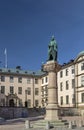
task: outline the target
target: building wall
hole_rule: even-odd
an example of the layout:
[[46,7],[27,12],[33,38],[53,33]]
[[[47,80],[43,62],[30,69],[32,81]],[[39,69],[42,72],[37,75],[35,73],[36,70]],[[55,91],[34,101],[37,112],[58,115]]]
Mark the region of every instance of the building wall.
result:
[[[6,96],[8,96],[10,93],[10,86],[13,86],[14,88],[14,90],[12,94],[16,94],[19,99],[22,100],[22,106],[25,106],[25,101],[26,101],[30,100],[31,102],[29,106],[30,107],[34,107],[35,105],[35,100],[38,100],[38,106],[42,105],[41,104],[41,89],[40,85],[41,79],[36,77],[25,76],[14,74],[14,75],[10,73],[9,75],[8,73],[8,75],[4,73],[5,74],[0,74],[0,77],[3,76],[5,77],[5,81],[0,81],[0,90],[1,88],[1,87],[5,86],[5,92],[3,95],[1,91],[0,93],[0,102],[1,100],[0,105],[4,106],[2,105],[6,105]],[[21,87],[22,89],[22,93],[18,93],[18,87]],[[13,78],[13,81],[10,82],[10,76],[13,76],[14,80]],[[18,82],[18,78],[21,77],[22,79],[20,83]],[[32,89],[29,91],[31,91],[29,95],[28,93],[28,88]],[[35,91],[37,91],[34,89],[38,89],[38,90],[37,94]],[[3,102],[2,104],[3,100],[5,100],[5,104]],[[19,103],[17,103],[17,106],[19,106]],[[29,79],[30,79],[30,81],[26,81]],[[9,103],[7,104],[8,106],[9,104]],[[37,84],[36,82],[37,79]]]
[[84,66],[83,68],[84,62],[84,56],[82,56],[78,58],[75,60],[75,65],[76,75],[75,73],[76,86],[75,85],[76,91],[75,90],[76,95],[76,107],[83,108],[84,108]]
[[47,74],[46,76],[42,77],[41,80],[41,102],[42,100],[41,105],[42,107],[46,107],[48,103],[48,88],[49,80],[48,82],[49,78]]
[[[63,67],[58,73],[58,79],[57,77],[58,81],[57,80],[58,84],[58,100],[59,106],[64,107],[73,107],[74,105],[73,101],[72,101],[74,97],[74,87],[76,86],[72,86],[72,79],[75,79],[74,73],[72,73],[72,69],[74,69],[74,65],[70,65],[70,66]],[[67,100],[69,101],[66,101],[66,97],[67,95],[69,99]],[[68,84],[66,87],[66,83],[68,82]],[[62,72],[62,77],[60,76],[61,74]],[[60,100],[64,99],[63,100],[63,101]]]
[[[10,72],[8,71],[9,69],[3,68],[3,73],[0,68],[0,90],[2,86],[5,86],[5,93],[3,93],[0,91],[0,106],[7,105],[9,106],[10,105],[9,102],[10,99],[14,98],[15,102],[16,102],[16,106],[25,106],[25,101],[27,101],[28,105],[27,107],[40,107],[38,106],[45,107],[48,103],[48,91],[49,79],[48,73],[36,75],[34,74],[23,74],[22,72],[20,73],[14,72]],[[84,58],[84,54],[80,56],[79,56],[73,61],[63,65],[57,74],[57,78],[58,96],[58,103],[60,107],[77,107],[84,108],[84,67],[80,68],[82,67],[80,66],[84,66]],[[14,92],[12,96],[10,93],[10,86],[13,86],[14,88]],[[22,87],[22,94],[18,93],[18,87]],[[13,76],[14,78],[15,79],[10,81],[10,76]],[[5,81],[1,81],[3,80],[3,76],[5,76]],[[20,79],[20,83],[18,82],[18,78],[21,78],[23,79]],[[28,88],[30,88],[30,92],[28,95]],[[72,79],[73,81],[73,86],[72,83]],[[68,86],[65,84],[68,83]],[[22,105],[21,103],[22,100]],[[62,77],[61,75],[62,73]],[[29,102],[30,100],[30,104]]]

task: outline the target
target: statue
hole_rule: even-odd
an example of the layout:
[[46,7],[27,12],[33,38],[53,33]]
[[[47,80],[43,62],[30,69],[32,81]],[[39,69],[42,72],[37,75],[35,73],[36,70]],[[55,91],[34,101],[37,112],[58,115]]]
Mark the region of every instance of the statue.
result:
[[57,48],[56,39],[55,41],[54,36],[52,36],[52,38],[48,47],[48,61],[52,60],[57,61]]

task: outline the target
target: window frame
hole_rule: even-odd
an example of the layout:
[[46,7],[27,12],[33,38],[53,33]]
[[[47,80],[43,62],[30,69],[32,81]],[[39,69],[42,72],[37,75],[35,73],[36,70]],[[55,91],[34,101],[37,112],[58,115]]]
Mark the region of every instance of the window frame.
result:
[[69,81],[67,79],[66,84],[66,90],[69,90]]
[[14,81],[14,76],[10,76],[10,83],[13,83]]
[[10,86],[10,94],[14,94],[14,86]]
[[20,77],[22,76],[18,77],[18,83],[22,83],[22,77]]
[[22,95],[22,87],[18,87],[18,94]]
[[31,95],[31,87],[28,87],[27,90],[27,95]]
[[69,95],[66,95],[66,104],[69,104]]
[[5,94],[5,86],[1,85],[1,89],[0,93],[3,94]]
[[84,62],[82,62],[81,65],[81,71],[84,70]]
[[37,95],[38,97],[39,93],[39,88],[35,88],[35,95]]
[[81,86],[84,86],[84,75],[82,76],[81,77]]
[[1,82],[5,82],[5,76],[3,75],[1,75]]

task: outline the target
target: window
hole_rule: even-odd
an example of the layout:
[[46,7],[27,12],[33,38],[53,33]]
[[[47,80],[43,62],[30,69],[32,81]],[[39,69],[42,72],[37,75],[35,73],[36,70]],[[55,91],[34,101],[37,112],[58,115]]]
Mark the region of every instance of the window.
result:
[[42,84],[44,84],[44,78],[42,78]]
[[66,95],[66,104],[69,104],[69,95]]
[[22,77],[18,77],[18,83],[22,83]]
[[31,88],[29,86],[27,89],[27,94],[30,95],[31,95]]
[[38,107],[39,103],[39,101],[37,100],[35,100],[35,106]]
[[82,93],[81,96],[81,102],[84,103],[84,93]]
[[72,74],[76,73],[75,72],[75,70],[73,66],[72,68]]
[[27,78],[27,84],[30,84],[31,82],[31,78]]
[[72,79],[72,88],[76,87],[75,86],[75,79]]
[[14,87],[12,86],[10,86],[10,94],[14,94]]
[[22,102],[22,98],[21,100],[20,98],[18,102],[20,107],[24,106],[23,105]]
[[70,89],[69,88],[69,83],[70,82],[66,81],[66,90]]
[[66,69],[66,76],[68,76],[68,69]]
[[35,88],[35,95],[39,95],[39,89],[37,88]]
[[1,86],[1,93],[4,94],[5,94],[5,86]]
[[60,76],[62,79],[63,75],[63,71],[60,72]]
[[84,76],[81,76],[81,86],[84,86]]
[[60,91],[63,91],[63,83],[61,81],[60,86]]
[[45,80],[46,84],[48,82],[48,78],[46,76]]
[[47,95],[48,93],[48,87],[47,84],[44,88],[44,89]]
[[38,79],[35,79],[35,84],[38,84]]
[[1,76],[1,81],[4,82],[5,82],[5,76]]
[[72,104],[76,103],[75,102],[75,94],[73,94],[72,97]]
[[14,81],[14,77],[12,76],[10,76],[10,83],[13,83]]
[[81,64],[81,70],[84,70],[84,62],[82,63]]
[[31,107],[31,101],[32,100],[28,99],[28,107]]
[[18,94],[22,94],[22,87],[18,87]]
[[60,100],[61,105],[63,105],[63,95],[62,97],[61,95]]
[[45,90],[43,93],[44,98],[46,96],[48,96],[48,90]]

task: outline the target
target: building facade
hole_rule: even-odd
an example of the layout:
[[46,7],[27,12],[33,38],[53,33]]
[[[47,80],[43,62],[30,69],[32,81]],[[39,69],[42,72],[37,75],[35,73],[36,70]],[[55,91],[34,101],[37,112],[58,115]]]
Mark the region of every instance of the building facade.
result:
[[[15,106],[32,108],[35,107],[46,107],[48,103],[48,87],[49,85],[48,74],[47,72],[43,70],[43,66],[42,66],[40,71],[35,72],[31,71],[27,71],[23,70],[19,67],[15,68],[17,69],[4,68],[0,68],[0,106]],[[68,107],[75,108],[79,108],[84,109],[84,51],[81,51],[74,60],[70,60],[70,61],[71,62],[65,63],[62,65],[60,65],[60,69],[57,73],[57,78],[58,96],[58,103],[59,107],[67,108]],[[52,58],[51,56],[50,58]]]
[[0,71],[0,106],[17,106],[24,107],[22,106],[31,107],[35,107],[35,106],[37,107],[41,105],[41,86],[40,88],[41,84],[41,76],[45,74],[41,72],[34,73],[36,72],[34,72],[24,71],[20,69],[15,69],[1,68]]
[[62,65],[61,69],[58,73],[58,98],[59,106],[62,107],[72,107],[77,108],[84,109],[84,51],[83,51],[79,53],[75,59],[70,61],[69,63]]

